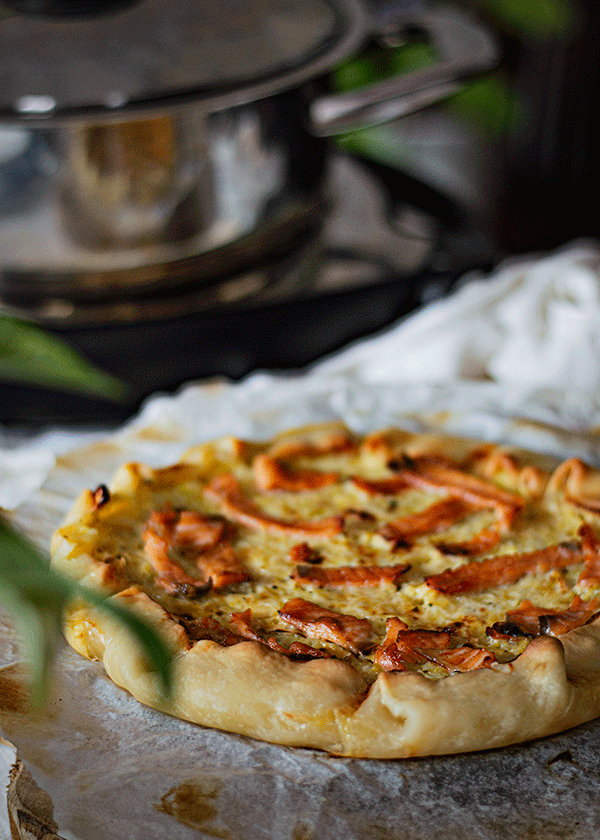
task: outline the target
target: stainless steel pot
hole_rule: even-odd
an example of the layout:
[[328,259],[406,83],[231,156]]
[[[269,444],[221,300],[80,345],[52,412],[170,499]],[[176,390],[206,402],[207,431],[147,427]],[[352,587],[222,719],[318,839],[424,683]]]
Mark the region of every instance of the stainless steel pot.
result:
[[[486,30],[465,15],[449,8],[414,12],[414,3],[394,3],[393,13],[370,17],[358,0],[223,0],[211,4],[202,0],[140,0],[102,9],[103,0],[87,1],[86,13],[63,16],[65,4],[48,0],[7,0],[0,8],[0,296],[6,300],[83,299],[138,295],[185,282],[217,277],[281,249],[318,222],[324,199],[322,188],[327,135],[409,113],[457,90],[465,76],[488,69],[497,61],[496,43]],[[417,28],[430,38],[440,58],[435,66],[347,94],[324,97],[315,82],[372,38],[396,41]],[[25,15],[14,7],[39,12]]]

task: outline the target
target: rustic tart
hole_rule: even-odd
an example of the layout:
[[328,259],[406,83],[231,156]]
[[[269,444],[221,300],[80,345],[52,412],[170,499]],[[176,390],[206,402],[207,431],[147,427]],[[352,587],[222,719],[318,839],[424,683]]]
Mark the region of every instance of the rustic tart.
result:
[[289,431],[263,443],[226,437],[190,450],[176,465],[157,469],[133,462],[120,468],[111,484],[84,491],[52,542],[52,562],[55,568],[139,612],[164,636],[173,655],[174,690],[168,701],[161,694],[159,678],[125,628],[86,602],[73,603],[64,621],[67,640],[83,656],[102,661],[109,677],[144,703],[189,721],[285,745],[316,748],[347,757],[390,758],[450,753],[498,747],[558,732],[600,715],[600,473],[575,457],[559,462],[541,455],[482,442],[388,429],[360,436],[338,423]]

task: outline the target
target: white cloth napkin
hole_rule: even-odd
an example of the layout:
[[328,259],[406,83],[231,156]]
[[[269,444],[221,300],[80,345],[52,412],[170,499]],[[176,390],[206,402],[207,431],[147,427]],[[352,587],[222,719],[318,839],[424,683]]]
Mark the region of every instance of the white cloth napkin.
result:
[[574,389],[596,392],[600,390],[600,244],[589,242],[575,242],[549,255],[514,259],[502,265],[488,276],[473,274],[464,278],[456,292],[427,307],[373,338],[361,341],[318,364],[311,371],[317,376],[344,375],[371,383],[437,383],[461,380],[490,380],[509,385]]

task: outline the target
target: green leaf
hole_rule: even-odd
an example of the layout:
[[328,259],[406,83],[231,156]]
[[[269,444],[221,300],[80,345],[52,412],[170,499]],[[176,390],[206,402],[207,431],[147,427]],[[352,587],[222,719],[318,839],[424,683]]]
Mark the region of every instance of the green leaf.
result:
[[31,691],[33,704],[40,705],[47,694],[49,665],[52,658],[51,653],[51,642],[42,612],[19,591],[19,587],[3,576],[0,576],[0,601],[11,615],[20,637],[24,643],[26,657],[30,663],[33,680]]
[[575,24],[575,7],[570,0],[478,0],[479,5],[495,18],[498,24],[509,31],[515,31],[524,35],[542,37],[561,37],[569,33]]
[[133,390],[131,386],[97,367],[56,337],[32,324],[9,317],[0,315],[0,379],[100,396],[117,403],[127,403],[133,396]]
[[32,695],[35,702],[41,702],[47,691],[49,671],[64,609],[73,598],[80,598],[113,616],[129,629],[142,646],[152,668],[158,673],[164,693],[168,694],[171,685],[170,670],[171,659],[167,646],[154,629],[131,611],[100,593],[82,586],[52,569],[38,550],[0,518],[0,599],[13,618],[24,642],[27,656],[31,664],[33,679]]
[[336,89],[340,91],[348,91],[401,74],[421,69],[435,63],[436,57],[434,49],[426,43],[408,43],[394,49],[373,49],[344,63],[332,72],[332,80]]
[[488,137],[500,137],[508,131],[511,126],[520,120],[523,112],[520,101],[498,73],[492,73],[485,77],[466,84],[463,89],[446,100],[443,107],[467,125],[478,130]]

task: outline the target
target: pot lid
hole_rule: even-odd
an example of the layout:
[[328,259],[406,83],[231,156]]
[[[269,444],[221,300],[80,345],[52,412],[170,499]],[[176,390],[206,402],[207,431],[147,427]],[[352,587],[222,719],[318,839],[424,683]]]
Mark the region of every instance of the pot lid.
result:
[[70,117],[115,117],[122,111],[159,109],[180,102],[204,102],[209,109],[221,108],[262,97],[293,87],[328,70],[361,45],[365,28],[364,11],[358,0],[0,0],[0,119],[15,123]]

